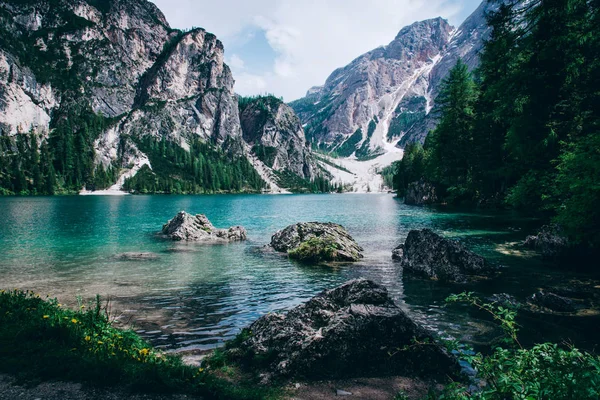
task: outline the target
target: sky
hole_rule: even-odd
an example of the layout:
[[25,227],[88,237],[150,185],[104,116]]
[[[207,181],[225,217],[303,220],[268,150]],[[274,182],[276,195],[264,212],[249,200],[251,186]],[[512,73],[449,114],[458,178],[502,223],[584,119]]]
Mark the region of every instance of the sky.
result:
[[416,21],[442,16],[456,27],[480,5],[480,0],[238,0],[152,0],[163,12],[172,27],[181,29],[201,27],[215,34],[224,43],[226,63],[231,67],[235,81],[235,91],[241,95],[272,94],[283,98],[287,102],[303,97],[309,88],[324,84],[325,80],[336,68],[343,67],[362,54],[392,41],[401,28]]

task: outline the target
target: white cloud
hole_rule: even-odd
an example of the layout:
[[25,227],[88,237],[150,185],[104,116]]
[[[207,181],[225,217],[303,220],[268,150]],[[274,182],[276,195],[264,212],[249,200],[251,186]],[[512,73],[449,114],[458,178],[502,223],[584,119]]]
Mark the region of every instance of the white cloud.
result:
[[234,54],[228,58],[236,81],[236,91],[244,95],[267,91],[283,97],[288,101],[301,97],[310,87],[323,84],[328,75],[335,69],[343,66],[367,51],[390,42],[401,28],[415,21],[442,16],[457,24],[456,17],[464,13],[465,3],[474,8],[472,0],[374,0],[370,2],[359,0],[224,0],[217,2],[206,0],[155,0],[156,4],[163,9],[172,25],[178,27],[201,26],[214,33],[224,42],[225,48],[242,46],[250,40],[248,32],[257,29],[264,31],[264,35],[277,56],[270,67],[260,71],[248,70],[249,60],[242,60]]
[[264,76],[262,76],[244,72],[241,72],[233,75],[236,82],[235,86],[236,92],[242,95],[246,95],[263,94],[269,92],[267,82]]
[[226,58],[226,62],[232,69],[239,70],[244,70],[245,68],[245,63],[243,59],[239,56],[236,54],[232,54],[230,57]]

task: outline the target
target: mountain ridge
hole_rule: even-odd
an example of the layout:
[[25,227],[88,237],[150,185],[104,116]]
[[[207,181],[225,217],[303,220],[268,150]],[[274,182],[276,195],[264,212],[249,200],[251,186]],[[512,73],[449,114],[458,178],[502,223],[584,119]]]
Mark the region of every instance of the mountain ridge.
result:
[[[0,127],[9,140],[6,151],[8,159],[14,159],[16,143],[19,134],[32,132],[37,136],[35,148],[47,141],[54,157],[58,186],[74,191],[76,184],[91,189],[106,187],[117,194],[125,182],[145,166],[152,170],[152,162],[137,146],[147,136],[168,140],[188,151],[197,138],[209,142],[226,157],[247,159],[273,191],[281,191],[268,166],[252,155],[252,147],[244,141],[232,73],[224,61],[224,46],[214,35],[200,28],[184,31],[172,29],[161,11],[153,4],[145,0],[128,1],[120,0],[101,1],[87,0],[22,0],[18,4],[0,1]],[[303,172],[300,178],[308,180],[315,179],[320,172],[317,168],[299,168],[295,165],[278,165],[277,169]],[[99,182],[95,177],[98,168],[115,171],[106,182]],[[88,126],[95,117],[103,118],[102,128]],[[155,171],[159,175],[173,175],[167,171]],[[302,150],[311,159],[310,147]],[[280,132],[283,137],[297,132]],[[80,147],[81,153],[74,153],[74,146]],[[65,157],[76,161],[61,162]]]

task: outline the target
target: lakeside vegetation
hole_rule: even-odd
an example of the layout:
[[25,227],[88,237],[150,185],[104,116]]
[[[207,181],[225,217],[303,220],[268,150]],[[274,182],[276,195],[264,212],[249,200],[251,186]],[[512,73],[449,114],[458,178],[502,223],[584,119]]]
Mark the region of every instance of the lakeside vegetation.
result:
[[[96,386],[116,386],[133,392],[152,393],[175,393],[199,395],[207,399],[281,399],[285,392],[278,386],[260,386],[253,376],[247,377],[240,373],[226,351],[216,350],[200,368],[184,365],[180,358],[158,351],[132,331],[115,329],[100,298],[88,306],[81,304],[76,312],[64,307],[54,299],[43,299],[34,293],[16,290],[0,292],[0,371],[12,374],[25,381],[60,380],[80,382]],[[518,338],[517,312],[511,308],[483,302],[471,292],[448,297],[447,303],[463,303],[475,307],[500,325],[505,337],[489,354],[475,353],[456,341],[443,341],[450,351],[455,351],[477,371],[476,379],[481,380],[478,390],[471,386],[472,381],[448,382],[442,391],[432,390],[426,399],[464,400],[469,399],[491,400],[510,399],[596,399],[600,394],[600,358],[567,344],[542,343],[529,348],[522,348]],[[226,348],[242,342],[251,333],[244,329]],[[406,398],[405,394],[399,393],[397,398]],[[428,346],[427,342],[413,345]]]
[[561,400],[588,400],[598,399],[600,395],[600,357],[580,350],[567,343],[560,344],[548,343],[537,344],[530,348],[524,348],[518,340],[519,325],[516,321],[517,313],[514,309],[494,303],[485,303],[473,294],[467,292],[447,297],[447,304],[463,303],[475,308],[492,318],[502,328],[504,335],[499,345],[495,346],[489,354],[476,353],[457,342],[448,343],[449,350],[458,351],[461,358],[467,361],[477,372],[476,379],[483,383],[478,390],[462,382],[453,382],[446,386],[442,393],[430,396],[430,399],[451,400],[494,400],[515,399],[532,400],[536,399]]
[[404,160],[398,164],[395,185],[402,197],[408,185],[422,177],[435,185],[441,202],[449,204],[474,204],[492,206],[505,206],[537,213],[547,213],[562,225],[574,243],[600,248],[600,112],[597,106],[600,102],[600,35],[596,32],[600,22],[600,7],[597,2],[578,0],[523,3],[514,1],[503,4],[487,18],[492,31],[481,55],[481,64],[474,74],[469,73],[466,65],[459,61],[444,82],[437,104],[441,116],[439,126],[427,137],[423,148],[419,144],[407,147]]
[[181,358],[158,351],[132,331],[115,329],[112,325],[108,315],[99,298],[89,306],[81,304],[79,310],[74,311],[64,307],[54,299],[41,299],[39,295],[26,291],[0,291],[0,372],[9,373],[25,381],[52,380],[74,381],[99,386],[116,386],[136,392],[155,393],[179,393],[197,395],[207,399],[240,399],[254,400],[278,398],[277,392],[271,389],[258,387],[251,382],[239,380],[234,384],[219,375],[219,371],[209,368],[200,368],[184,365]]

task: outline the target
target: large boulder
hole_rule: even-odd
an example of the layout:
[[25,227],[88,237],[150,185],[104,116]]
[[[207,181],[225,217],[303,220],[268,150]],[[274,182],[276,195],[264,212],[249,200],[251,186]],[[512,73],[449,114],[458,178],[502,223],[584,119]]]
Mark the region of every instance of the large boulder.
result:
[[540,252],[543,258],[550,259],[555,259],[564,255],[568,251],[569,243],[560,226],[555,224],[550,225],[546,225],[542,227],[537,235],[528,236],[525,241],[525,246]]
[[182,210],[171,220],[166,223],[162,229],[163,234],[174,240],[179,241],[212,242],[227,242],[242,241],[247,239],[247,232],[243,227],[239,226],[232,227],[228,229],[219,229],[215,228],[205,215],[192,215]]
[[410,205],[424,205],[433,204],[437,202],[438,200],[435,187],[431,184],[421,179],[421,180],[409,184],[405,196],[405,204]]
[[456,241],[443,238],[427,228],[423,230],[414,230],[409,233],[405,243],[394,250],[392,257],[401,264],[405,272],[413,273],[437,280],[444,281],[465,282],[469,276],[485,275],[493,270],[484,258],[466,249],[463,245]]
[[350,262],[357,261],[363,257],[362,252],[363,250],[349,234],[343,226],[331,223],[308,222],[310,223],[300,223],[289,226],[273,235],[270,246],[278,252],[285,252],[292,258],[307,262],[319,262],[323,261],[338,262]]
[[227,354],[247,369],[261,371],[264,379],[295,377],[312,379],[339,378],[358,376],[403,374],[414,375],[453,375],[457,370],[456,359],[435,343],[430,333],[416,323],[391,300],[385,287],[364,279],[351,281],[331,290],[327,290],[285,314],[275,313],[265,315],[256,321],[228,346]]

